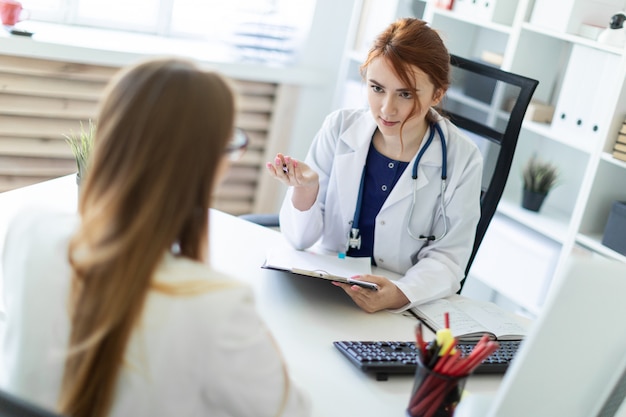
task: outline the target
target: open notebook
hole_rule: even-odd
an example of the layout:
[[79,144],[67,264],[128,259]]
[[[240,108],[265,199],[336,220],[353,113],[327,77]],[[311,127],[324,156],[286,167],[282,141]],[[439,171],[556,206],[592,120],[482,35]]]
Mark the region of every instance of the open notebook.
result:
[[458,341],[477,341],[486,333],[492,340],[523,340],[527,333],[529,325],[527,321],[520,320],[512,313],[505,310],[494,303],[485,301],[477,300],[455,294],[448,297],[439,299],[413,307],[410,311],[434,332],[443,329],[445,325],[444,314],[449,313],[450,329]]
[[623,402],[626,391],[626,332],[623,327],[626,314],[626,263],[605,259],[573,259],[567,273],[555,282],[539,317],[532,326],[503,379],[501,386],[493,398],[471,394],[462,400],[455,413],[455,417],[521,417],[534,416],[601,417],[626,416],[626,406]]

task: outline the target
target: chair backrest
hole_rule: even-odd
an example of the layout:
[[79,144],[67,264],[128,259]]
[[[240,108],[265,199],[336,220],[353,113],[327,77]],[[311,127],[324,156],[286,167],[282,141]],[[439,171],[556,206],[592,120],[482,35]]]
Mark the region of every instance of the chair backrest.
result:
[[62,417],[62,416],[53,412],[49,411],[5,391],[0,390],[0,416],[5,417]]
[[502,195],[506,184],[516,147],[523,119],[533,94],[538,84],[536,80],[502,70],[488,64],[470,60],[451,54],[452,82],[445,99],[441,103],[440,110],[458,127],[477,143],[484,157],[483,185],[481,195],[481,214],[477,228],[471,255],[465,270],[465,276],[461,284],[461,290],[465,280]]

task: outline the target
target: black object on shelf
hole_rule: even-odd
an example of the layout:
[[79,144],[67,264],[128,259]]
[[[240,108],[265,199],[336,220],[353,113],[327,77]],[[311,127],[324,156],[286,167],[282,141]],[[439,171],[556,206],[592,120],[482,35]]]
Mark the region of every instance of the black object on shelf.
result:
[[27,37],[31,37],[33,34],[33,32],[26,31],[26,30],[17,29],[13,28],[15,29],[11,29],[9,33],[13,35],[23,36]]
[[547,195],[547,193],[542,193],[534,191],[523,189],[522,192],[522,207],[528,210],[537,212],[540,210]]
[[3,25],[4,29],[9,33],[13,35],[28,37],[31,37],[33,34],[33,32],[13,26]]
[[612,205],[611,211],[606,224],[602,241],[602,244],[625,256],[626,256],[626,202],[615,201]]

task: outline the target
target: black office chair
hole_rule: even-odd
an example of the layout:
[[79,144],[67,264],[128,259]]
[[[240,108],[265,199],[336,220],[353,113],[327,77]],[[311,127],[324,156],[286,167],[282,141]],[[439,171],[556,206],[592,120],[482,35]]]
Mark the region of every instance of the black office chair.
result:
[[[481,213],[470,258],[467,264],[459,293],[462,289],[472,264],[502,195],[509,174],[523,119],[532,96],[538,84],[536,80],[501,70],[492,66],[457,56],[451,54],[452,84],[438,110],[446,116],[478,144],[483,154],[484,162],[483,183],[481,193]],[[241,218],[264,226],[279,228],[278,214],[244,214]]]
[[35,405],[30,402],[20,398],[0,389],[0,417],[64,417],[60,415]]
[[238,216],[239,218],[258,224],[262,226],[273,228],[280,228],[279,221],[279,215],[275,213],[266,213],[262,214],[254,213],[244,214]]
[[441,105],[442,112],[458,127],[477,142],[483,153],[484,160],[483,179],[481,194],[481,214],[477,228],[472,250],[461,285],[460,294],[476,255],[503,193],[508,178],[524,116],[533,94],[538,84],[537,80],[532,79],[505,71],[489,65],[452,55],[451,60],[453,81],[446,98]]

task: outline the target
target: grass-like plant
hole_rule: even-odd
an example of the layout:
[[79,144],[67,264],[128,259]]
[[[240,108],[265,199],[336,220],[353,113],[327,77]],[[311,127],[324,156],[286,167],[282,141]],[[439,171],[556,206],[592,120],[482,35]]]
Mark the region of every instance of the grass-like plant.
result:
[[81,121],[80,124],[80,131],[76,133],[72,131],[68,134],[63,135],[66,141],[69,145],[76,160],[78,172],[78,177],[83,179],[86,174],[89,164],[90,155],[93,149],[95,132],[95,125],[90,118],[87,129]]
[[523,181],[523,189],[537,193],[546,194],[557,184],[559,177],[559,171],[557,167],[551,163],[543,161],[534,155],[527,161],[522,171]]

